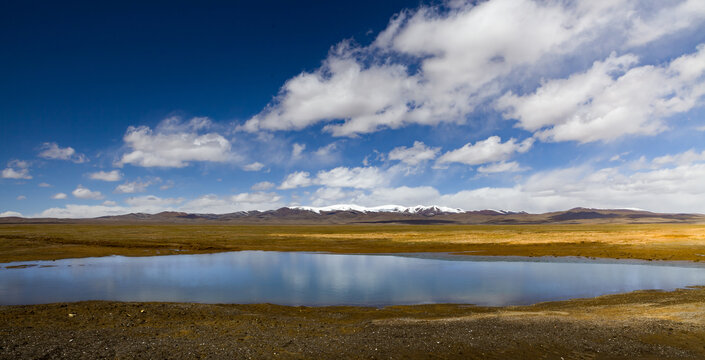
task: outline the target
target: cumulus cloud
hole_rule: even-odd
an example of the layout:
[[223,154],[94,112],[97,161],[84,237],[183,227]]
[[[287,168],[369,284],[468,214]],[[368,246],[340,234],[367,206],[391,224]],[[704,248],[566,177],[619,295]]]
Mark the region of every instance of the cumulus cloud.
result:
[[18,200],[25,200],[28,198],[24,195],[20,195],[15,198]]
[[127,198],[125,202],[127,206],[121,206],[111,201],[107,201],[100,205],[83,205],[69,204],[63,207],[48,208],[35,216],[41,217],[72,218],[89,218],[105,216],[121,215],[131,213],[156,213],[164,211],[180,211],[192,213],[227,213],[239,211],[262,210],[276,209],[284,206],[281,195],[271,192],[255,192],[253,193],[242,193],[230,196],[204,195],[190,201],[180,198],[162,198],[152,195]]
[[173,205],[183,202],[183,199],[179,198],[162,198],[152,195],[145,195],[147,196],[131,197],[125,200],[125,203],[133,207],[141,209],[155,209],[158,211],[163,211],[164,208]]
[[277,189],[283,190],[318,185],[330,187],[368,189],[381,186],[389,182],[390,173],[382,170],[376,167],[356,167],[352,168],[344,167],[337,167],[328,171],[323,170],[319,171],[313,179],[310,173],[303,171],[291,173],[285,178]]
[[1,172],[2,178],[11,179],[32,179],[32,177],[29,173],[29,163],[25,161],[17,160],[13,160],[7,163],[7,167]]
[[408,165],[415,166],[429,160],[435,159],[441,148],[434,148],[426,146],[422,141],[415,141],[412,147],[408,148],[403,146],[394,148],[388,155],[389,160],[398,160]]
[[505,110],[505,117],[519,119],[519,127],[536,132],[540,139],[550,141],[573,141],[585,142],[613,140],[625,135],[637,134],[650,135],[658,133],[667,128],[663,120],[675,114],[685,112],[702,104],[705,93],[705,45],[699,45],[695,53],[684,55],[663,66],[649,65],[634,67],[638,57],[633,55],[611,56],[605,60],[596,62],[587,72],[572,75],[566,79],[559,79],[546,82],[532,94],[517,96],[510,92],[498,100],[497,105],[500,110]]
[[234,155],[230,151],[232,146],[226,138],[215,132],[203,132],[211,126],[210,120],[206,118],[194,118],[184,123],[178,118],[170,118],[163,121],[153,130],[146,126],[129,127],[123,139],[126,145],[130,150],[122,156],[120,160],[116,162],[115,166],[122,166],[128,164],[145,167],[174,167],[179,168],[187,166],[193,161],[210,162],[224,162],[233,159]]
[[152,181],[143,181],[138,180],[130,182],[129,181],[117,186],[114,190],[114,193],[123,194],[128,194],[132,193],[145,192],[148,186],[152,185]]
[[372,65],[368,67],[361,65],[355,57],[355,49],[347,43],[343,43],[331,51],[322,68],[312,73],[303,73],[285,83],[275,101],[262,112],[246,122],[243,128],[248,131],[267,130],[298,130],[326,120],[348,119],[344,125],[327,126],[327,130],[338,136],[343,136],[374,131],[382,125],[395,128],[401,126],[406,107],[403,103],[404,94],[412,91],[413,81],[409,80],[405,66],[399,65]]
[[22,217],[24,216],[20,213],[15,211],[5,211],[0,213],[0,217]]
[[653,14],[641,14],[634,20],[634,24],[630,31],[629,36],[628,44],[633,45],[642,45],[662,37],[697,25],[705,20],[705,2],[698,0],[685,0],[672,7],[663,8]]
[[529,138],[519,143],[513,137],[502,144],[500,136],[491,136],[485,140],[479,141],[473,144],[469,143],[458,149],[446,152],[438,159],[438,163],[442,164],[447,163],[461,163],[469,165],[476,165],[507,160],[515,153],[525,153],[531,148],[534,142],[533,138]]
[[83,163],[88,161],[88,158],[83,154],[78,153],[71,147],[61,148],[56,142],[51,142],[42,144],[41,151],[38,156],[46,159],[69,160],[75,163]]
[[62,200],[67,198],[67,194],[63,193],[56,193],[58,194],[54,194],[51,198],[53,199]]
[[481,173],[496,173],[513,172],[517,172],[525,170],[515,161],[510,162],[506,162],[502,161],[497,163],[492,164],[478,167],[477,171]]
[[78,186],[72,193],[73,196],[80,199],[102,199],[103,195],[98,191],[91,191],[90,189],[86,188],[81,185],[78,185]]
[[48,188],[53,186],[52,185],[48,183],[44,182],[40,183],[37,185],[40,187]]
[[251,189],[255,191],[264,191],[269,190],[275,187],[276,186],[274,183],[266,181],[262,181],[264,182],[259,182],[253,185],[252,185]]
[[[335,136],[354,136],[387,128],[395,129],[411,124],[435,125],[442,122],[462,123],[482,103],[524,83],[523,74],[550,73],[556,62],[573,57],[592,58],[603,56],[606,50],[620,50],[626,47],[645,44],[676,32],[694,29],[705,21],[702,0],[689,0],[678,3],[668,2],[656,3],[645,6],[635,1],[567,1],[493,0],[484,2],[450,1],[440,6],[422,6],[413,11],[403,11],[395,16],[370,46],[357,46],[346,40],[333,48],[318,70],[302,73],[286,82],[275,99],[258,114],[247,121],[241,128],[248,131],[271,130],[296,130],[321,123],[327,124],[322,128]],[[641,131],[637,134],[650,134],[654,132]],[[669,116],[655,113],[655,117]]]
[[[307,204],[322,206],[340,203],[351,203],[367,206],[395,204],[410,206],[421,204],[445,206],[470,210],[495,209],[536,212],[562,210],[578,206],[600,208],[620,208],[626,206],[666,212],[705,212],[705,161],[703,152],[687,151],[682,153],[661,156],[645,161],[655,167],[634,170],[627,163],[617,167],[597,168],[587,165],[537,172],[513,186],[503,187],[487,187],[444,194],[432,186],[410,187],[406,186],[394,187],[381,186],[372,188],[347,188],[336,186],[322,186],[307,197]],[[155,196],[148,196],[131,198],[126,202],[128,206],[117,206],[110,204],[96,206],[68,205],[62,208],[47,209],[39,216],[66,217],[88,217],[123,214],[130,212],[154,212],[170,210],[204,213],[226,213],[245,210],[266,210],[285,206],[282,196],[272,192],[253,192],[228,196],[206,195],[186,202],[182,199],[162,199]]]
[[331,187],[346,187],[362,189],[369,189],[379,187],[389,182],[388,174],[376,167],[356,167],[352,168],[344,167],[338,167],[327,171],[319,171],[316,177],[315,184]]
[[110,182],[119,181],[122,179],[122,174],[117,170],[113,170],[108,172],[102,171],[91,173],[89,174],[89,178],[95,180],[99,180],[106,181]]
[[257,162],[254,162],[243,166],[243,170],[248,171],[260,171],[263,167],[264,169],[265,165],[261,163]]
[[36,215],[38,217],[65,218],[91,218],[103,216],[112,216],[128,214],[135,211],[129,207],[100,205],[83,205],[69,204],[62,208],[49,208]]
[[651,162],[658,167],[669,164],[683,165],[687,165],[698,162],[705,162],[705,151],[699,152],[699,153],[692,149],[682,153],[671,155],[666,155],[654,158]]
[[[319,189],[308,199],[311,205],[322,206],[340,203],[351,203],[367,206],[376,206],[394,204],[409,206],[421,204],[442,206],[472,210],[492,209],[518,211],[539,212],[563,210],[578,207],[607,208],[637,208],[665,212],[694,212],[705,213],[705,184],[702,180],[705,175],[705,161],[700,160],[679,164],[674,161],[666,162],[667,167],[653,168],[632,171],[630,166],[598,168],[587,165],[537,172],[511,187],[486,187],[443,194],[431,186],[384,188],[347,192],[337,189]],[[683,158],[677,154],[673,158]]]
[[283,180],[278,189],[283,190],[292,189],[300,187],[305,187],[313,185],[313,181],[310,177],[310,172],[300,171],[296,172],[287,175],[287,177]]
[[194,213],[227,213],[239,211],[264,210],[268,210],[278,208],[284,206],[281,196],[273,192],[256,192],[254,193],[242,193],[231,196],[222,197],[215,195],[205,195],[184,204],[179,210]]
[[176,210],[175,206],[184,200],[180,199],[164,199],[150,195],[141,197],[132,197],[127,199],[126,202],[129,206],[119,206],[115,201],[105,201],[100,205],[83,205],[69,204],[61,208],[57,207],[47,209],[36,215],[40,217],[71,218],[91,218],[105,216],[111,216],[122,215],[130,213],[154,213],[171,210]]
[[410,187],[404,186],[393,188],[383,188],[375,189],[368,193],[357,195],[352,201],[367,206],[375,206],[393,204],[397,204],[405,206],[426,205],[437,205],[440,194],[439,191],[430,186]]
[[316,206],[326,206],[340,203],[341,202],[350,202],[358,196],[362,194],[359,190],[349,191],[343,189],[339,187],[319,187],[310,197],[310,201],[311,205]]

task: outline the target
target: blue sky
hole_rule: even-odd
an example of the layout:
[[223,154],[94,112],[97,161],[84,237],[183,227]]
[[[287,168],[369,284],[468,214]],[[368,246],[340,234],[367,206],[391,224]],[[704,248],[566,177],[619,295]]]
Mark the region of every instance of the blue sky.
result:
[[0,4],[0,122],[0,215],[83,217],[170,210],[205,213],[271,209],[289,205],[323,206],[344,203],[372,206],[392,204],[541,212],[577,207],[640,208],[654,211],[705,212],[705,4],[700,0],[664,1],[562,1],[494,0],[474,2],[453,1],[322,2],[122,2],[118,3],[17,1]]

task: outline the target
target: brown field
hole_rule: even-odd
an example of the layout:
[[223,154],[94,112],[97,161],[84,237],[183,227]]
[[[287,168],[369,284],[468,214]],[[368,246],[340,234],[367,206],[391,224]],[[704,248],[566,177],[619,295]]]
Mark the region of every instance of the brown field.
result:
[[677,224],[525,225],[334,225],[319,226],[297,225],[134,225],[23,224],[19,225],[0,225],[0,262],[59,259],[64,258],[115,255],[137,256],[248,250],[311,251],[346,253],[456,252],[483,255],[561,256],[575,256],[656,260],[670,260],[705,261],[705,225]]

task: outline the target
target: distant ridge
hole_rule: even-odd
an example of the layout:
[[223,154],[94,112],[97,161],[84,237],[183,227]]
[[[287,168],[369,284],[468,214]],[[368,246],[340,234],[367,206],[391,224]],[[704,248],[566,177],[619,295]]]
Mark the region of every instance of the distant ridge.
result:
[[662,223],[696,223],[705,224],[705,214],[679,214],[657,213],[636,209],[600,209],[578,208],[563,211],[534,214],[493,210],[466,211],[462,209],[437,206],[420,206],[407,207],[395,205],[368,207],[346,204],[321,207],[294,206],[265,211],[243,211],[224,214],[196,214],[170,211],[153,214],[137,213],[84,219],[0,217],[0,224],[45,223],[108,223],[123,224],[142,223],[165,224],[280,224],[299,225],[354,224],[444,224],[617,224]]

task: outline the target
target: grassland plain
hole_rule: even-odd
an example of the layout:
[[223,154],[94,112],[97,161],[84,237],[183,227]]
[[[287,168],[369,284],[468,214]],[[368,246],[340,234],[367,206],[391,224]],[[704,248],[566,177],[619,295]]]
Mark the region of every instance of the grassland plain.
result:
[[[0,359],[45,358],[165,358],[186,359],[209,358],[471,358],[583,359],[644,358],[660,359],[705,358],[705,288],[699,287],[666,292],[646,291],[524,306],[482,307],[467,305],[425,305],[378,308],[354,307],[289,307],[266,304],[239,305],[156,303],[86,302],[22,306],[0,306]],[[705,261],[705,225],[668,224],[610,225],[456,225],[427,226],[391,225],[298,226],[190,225],[21,224],[0,226],[0,262],[112,255],[138,256],[247,250],[320,251],[343,253],[454,252],[484,255],[571,256],[697,261]]]
[[453,252],[483,255],[553,256],[574,256],[655,260],[668,260],[705,261],[705,225],[681,224],[604,224],[552,225],[353,225],[222,225],[46,224],[19,224],[15,225],[0,225],[0,262],[23,261],[113,255],[140,256],[249,250],[314,251],[341,253]]

